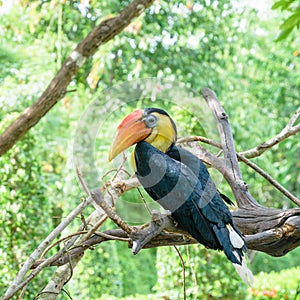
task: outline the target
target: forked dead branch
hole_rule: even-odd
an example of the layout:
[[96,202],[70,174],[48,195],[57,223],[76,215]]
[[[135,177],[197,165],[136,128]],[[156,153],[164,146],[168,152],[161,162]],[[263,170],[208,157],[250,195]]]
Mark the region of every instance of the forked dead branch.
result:
[[[197,243],[191,236],[176,226],[170,216],[157,212],[153,212],[151,223],[140,226],[129,226],[116,214],[113,205],[123,193],[139,186],[139,182],[135,177],[126,179],[127,174],[120,169],[112,182],[108,183],[102,191],[98,190],[91,192],[84,188],[87,194],[87,199],[74,210],[48,237],[37,249],[23,266],[9,292],[3,299],[9,299],[28,284],[37,275],[46,267],[53,266],[59,266],[48,284],[37,297],[37,299],[55,299],[72,274],[75,266],[87,250],[96,245],[108,240],[126,241],[132,249],[133,254],[137,254],[142,248],[147,248],[174,245],[185,245]],[[221,172],[228,183],[231,187],[239,209],[233,211],[235,223],[244,234],[248,248],[265,252],[273,256],[280,256],[285,254],[300,245],[300,208],[296,208],[284,210],[264,207],[253,198],[248,190],[247,184],[243,181],[238,162],[241,155],[236,153],[228,117],[214,93],[208,89],[203,89],[202,94],[213,112],[217,122],[223,151],[223,157],[217,157],[198,144],[191,150],[195,153],[204,161]],[[58,234],[78,215],[92,202],[101,207],[86,219],[84,223],[78,230],[78,234],[74,233],[64,240],[64,246],[61,251],[47,259],[39,259],[41,255]],[[119,229],[106,230],[101,232],[101,226],[108,217],[113,220]],[[219,143],[203,138],[203,142],[219,147]],[[84,186],[84,180],[78,171],[80,181]],[[179,142],[185,142],[190,141],[187,137]],[[29,269],[33,269],[29,275],[25,276]],[[294,116],[293,125],[297,118]],[[195,136],[194,140],[201,139]],[[84,228],[87,224],[88,228]]]
[[[45,239],[28,258],[9,287],[3,299],[10,299],[23,289],[38,275],[47,267],[58,266],[52,277],[36,299],[56,299],[58,295],[71,277],[74,269],[84,255],[85,251],[108,240],[115,240],[128,242],[134,254],[145,248],[174,245],[188,245],[196,242],[193,238],[176,226],[169,216],[157,212],[153,212],[151,223],[135,227],[129,226],[114,212],[114,204],[122,194],[139,186],[137,178],[127,178],[123,171],[119,170],[116,177],[102,191],[98,190],[91,193],[87,190],[88,197],[76,207],[62,221]],[[213,112],[216,118],[221,138],[221,144],[203,137],[195,137],[183,138],[180,142],[198,141],[209,144],[222,149],[224,157],[215,156],[198,143],[192,145],[191,151],[195,153],[204,161],[221,172],[232,189],[238,206],[237,210],[233,212],[235,222],[244,234],[248,248],[265,252],[273,256],[280,256],[285,254],[300,245],[300,207],[286,210],[262,207],[250,194],[239,169],[238,160],[244,162],[264,177],[295,204],[300,206],[300,201],[263,170],[256,166],[250,159],[262,154],[284,140],[300,132],[300,124],[296,124],[300,114],[300,107],[295,113],[282,131],[273,137],[254,148],[237,154],[234,148],[233,138],[227,116],[213,92],[208,89],[203,89],[203,95]],[[98,47],[114,37],[136,17],[155,1],[149,0],[134,0],[130,5],[117,15],[102,22],[96,27],[89,34],[68,57],[63,65],[39,99],[14,121],[0,136],[0,155],[4,154],[10,148],[32,127],[68,92],[67,87],[83,63],[94,54]],[[62,239],[56,240],[63,230],[93,202],[101,207],[86,219],[77,231]],[[101,227],[108,217],[112,219],[119,228],[103,231]],[[62,245],[61,251],[46,259],[48,251],[59,243]]]

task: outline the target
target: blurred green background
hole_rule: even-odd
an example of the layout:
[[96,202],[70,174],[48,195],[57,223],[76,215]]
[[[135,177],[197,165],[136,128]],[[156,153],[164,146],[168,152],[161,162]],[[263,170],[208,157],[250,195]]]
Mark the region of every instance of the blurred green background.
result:
[[[202,87],[209,87],[216,92],[230,119],[237,150],[244,151],[275,135],[282,129],[300,104],[300,44],[299,33],[300,13],[295,1],[251,1],[196,1],[157,1],[113,40],[103,46],[85,63],[69,86],[77,91],[69,93],[24,137],[7,153],[0,158],[0,212],[1,216],[0,265],[0,291],[4,291],[23,261],[41,241],[80,200],[83,194],[76,181],[71,159],[72,139],[76,133],[77,122],[88,105],[104,90],[122,82],[139,78],[154,77],[178,81],[199,93]],[[15,0],[2,2],[0,9],[0,132],[27,107],[37,99],[79,41],[96,25],[109,16],[113,16],[130,2],[126,1]],[[73,299],[183,299],[182,265],[174,248],[144,250],[134,257],[124,242],[107,242],[86,253],[66,289]],[[187,247],[179,247],[185,262],[188,299],[300,299],[300,248],[280,258],[273,258],[262,253],[251,253],[252,269],[255,275],[255,286],[251,289],[243,284],[223,254],[206,249],[198,244]],[[299,197],[300,165],[299,137],[295,136],[268,151],[253,161],[269,173],[291,192]],[[259,203],[269,207],[290,208],[294,205],[251,169],[241,164],[244,180],[250,185],[250,191]],[[191,115],[171,106],[172,117],[187,134],[198,134],[201,129]],[[106,155],[117,121],[100,136],[97,165],[109,170]],[[33,299],[50,278],[54,269],[48,268],[27,287],[24,299]],[[123,201],[141,201],[135,191],[123,196]],[[223,181],[221,190],[232,198],[229,187]],[[72,225],[74,230],[81,224],[79,219]],[[58,299],[68,299],[67,293],[62,293]],[[85,216],[93,210],[86,209]],[[186,107],[187,111],[196,108]]]

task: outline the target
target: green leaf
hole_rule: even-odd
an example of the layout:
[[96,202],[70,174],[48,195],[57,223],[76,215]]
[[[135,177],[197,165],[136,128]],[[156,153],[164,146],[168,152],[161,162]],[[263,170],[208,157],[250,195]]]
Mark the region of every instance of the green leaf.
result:
[[288,30],[286,29],[292,28],[298,25],[299,23],[300,25],[300,13],[298,12],[292,15],[281,24],[280,29],[283,30]]
[[286,30],[283,30],[279,31],[275,39],[276,42],[281,41],[285,39],[286,39],[293,29],[293,27]]
[[286,10],[288,9],[290,5],[295,1],[293,0],[280,0],[282,1],[275,2],[272,7],[273,10],[277,9]]

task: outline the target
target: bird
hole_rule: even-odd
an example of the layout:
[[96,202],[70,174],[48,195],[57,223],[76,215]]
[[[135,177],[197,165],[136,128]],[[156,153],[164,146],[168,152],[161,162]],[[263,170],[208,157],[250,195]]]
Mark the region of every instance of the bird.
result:
[[116,156],[131,146],[136,145],[131,155],[131,163],[139,181],[151,198],[157,202],[166,210],[171,212],[171,216],[181,228],[186,231],[201,244],[208,248],[223,251],[238,273],[243,281],[250,287],[253,283],[253,274],[247,265],[246,254],[247,249],[243,235],[233,222],[232,214],[224,201],[232,203],[227,197],[219,192],[208,171],[205,164],[198,157],[187,150],[176,145],[177,135],[177,128],[175,122],[165,110],[158,108],[138,109],[127,115],[119,125],[109,151],[109,161],[113,160]]

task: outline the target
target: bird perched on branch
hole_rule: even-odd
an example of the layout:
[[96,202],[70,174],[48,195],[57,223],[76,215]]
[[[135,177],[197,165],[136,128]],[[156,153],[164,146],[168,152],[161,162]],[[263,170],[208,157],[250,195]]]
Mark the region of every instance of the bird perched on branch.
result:
[[247,267],[245,258],[246,246],[242,235],[238,228],[234,225],[232,216],[210,176],[204,163],[197,157],[188,151],[175,145],[177,137],[176,125],[168,113],[161,109],[155,108],[147,108],[142,110],[137,110],[125,117],[118,127],[117,132],[110,149],[109,156],[110,161],[120,153],[132,145],[136,144],[132,157],[132,163],[141,184],[150,196],[165,209],[170,211],[172,216],[178,224],[199,242],[209,248],[217,250],[223,250],[228,259],[232,262],[237,272],[247,285],[251,285],[253,281],[253,275]]

